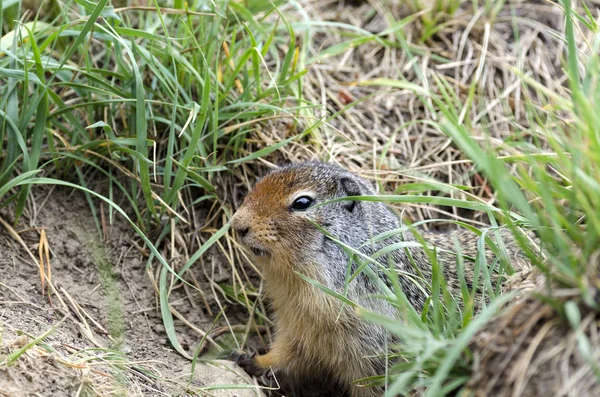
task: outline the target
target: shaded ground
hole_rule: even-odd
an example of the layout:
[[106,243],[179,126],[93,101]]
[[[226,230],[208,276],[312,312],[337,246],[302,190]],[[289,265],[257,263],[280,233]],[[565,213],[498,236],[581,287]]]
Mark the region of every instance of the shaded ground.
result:
[[[152,267],[146,273],[146,261],[142,251],[130,240],[131,228],[116,216],[114,226],[106,226],[104,242],[95,231],[93,217],[81,193],[58,188],[50,192],[47,188],[34,191],[34,203],[16,229],[20,238],[33,257],[4,226],[0,228],[0,362],[5,362],[35,338],[48,334],[43,342],[31,348],[9,365],[0,365],[0,396],[42,395],[65,396],[80,394],[101,395],[116,394],[139,395],[180,395],[186,390],[192,363],[173,350],[167,341],[151,279]],[[173,306],[190,323],[199,329],[209,331],[213,318],[207,311],[218,312],[219,308],[211,294],[203,298],[194,290],[179,293],[182,288],[172,293]],[[196,378],[189,388],[191,395],[201,394],[203,386],[252,382],[248,378],[235,372],[199,363],[196,368]],[[56,292],[42,297],[38,252],[42,228],[46,233],[50,254],[51,279]],[[176,319],[176,329],[182,345],[191,356],[202,337]],[[198,268],[193,273],[202,291],[210,291],[211,287]],[[216,395],[257,395],[250,390],[212,391]],[[239,308],[232,305],[228,316],[236,324]],[[6,222],[8,210],[0,214]]]

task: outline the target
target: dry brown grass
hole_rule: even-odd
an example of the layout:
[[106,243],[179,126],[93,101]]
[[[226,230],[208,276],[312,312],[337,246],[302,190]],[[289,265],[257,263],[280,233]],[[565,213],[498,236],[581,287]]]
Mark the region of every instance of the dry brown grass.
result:
[[[307,20],[342,25],[318,27],[315,22],[311,23],[310,43],[303,42],[309,59],[313,60],[303,86],[306,100],[315,106],[315,117],[326,117],[342,112],[303,142],[293,143],[265,161],[270,166],[281,162],[314,159],[331,160],[377,181],[384,190],[393,191],[402,184],[432,179],[446,183],[466,186],[470,192],[493,204],[495,196],[485,180],[465,157],[435,125],[436,115],[431,112],[432,101],[426,96],[417,96],[412,90],[387,87],[382,78],[413,83],[439,95],[440,80],[452,89],[457,105],[462,105],[462,118],[476,136],[499,142],[518,137],[532,141],[534,134],[524,106],[528,101],[542,107],[533,91],[524,91],[519,73],[530,77],[557,94],[564,94],[566,77],[561,68],[564,43],[552,34],[563,34],[563,13],[559,7],[547,1],[509,1],[494,15],[482,8],[474,13],[470,2],[464,2],[454,16],[442,16],[435,35],[422,40],[426,30],[418,12],[401,1],[365,1],[357,8],[336,0],[303,2]],[[482,221],[481,215],[464,214],[456,210],[416,204],[404,209],[413,220],[447,217]],[[290,129],[283,123],[270,123],[255,136],[260,145],[268,145],[290,136]],[[349,45],[339,54],[328,56],[327,51],[341,43],[357,40],[357,34],[350,27],[377,35],[379,42],[374,39],[359,45]],[[248,166],[238,178],[248,187],[256,175]],[[290,5],[281,9],[285,15],[294,15],[300,27],[303,17]],[[407,20],[402,28],[395,28],[395,21]],[[468,97],[472,83],[475,87],[472,100]],[[357,105],[346,107],[354,100],[360,100]],[[465,196],[455,191],[449,194],[458,197]],[[505,149],[498,154],[508,154]]]

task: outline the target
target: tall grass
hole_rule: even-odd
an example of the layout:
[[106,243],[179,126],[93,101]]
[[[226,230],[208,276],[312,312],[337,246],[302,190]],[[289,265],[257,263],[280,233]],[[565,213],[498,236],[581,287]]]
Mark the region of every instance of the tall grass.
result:
[[[110,166],[110,185],[127,196],[140,224],[145,227],[162,214],[178,210],[177,196],[184,186],[210,194],[214,192],[211,176],[230,160],[240,161],[240,147],[248,133],[257,125],[252,121],[266,117],[294,115],[297,109],[282,104],[299,103],[296,97],[298,80],[303,73],[298,71],[293,32],[284,40],[277,33],[282,22],[268,16],[276,11],[276,3],[267,7],[257,2],[246,8],[236,3],[218,2],[215,7],[197,6],[200,11],[189,9],[114,9],[102,1],[94,6],[66,8],[49,24],[35,19],[24,25],[17,21],[3,24],[2,29],[10,33],[3,38],[0,62],[3,81],[1,96],[2,124],[1,137],[8,142],[1,170],[3,186],[16,173],[41,169],[69,174],[75,165],[85,164],[94,168],[100,164]],[[22,201],[28,191],[23,190],[19,197],[18,213],[22,213]],[[139,182],[128,185],[119,180],[123,176]],[[137,196],[144,197],[145,209],[139,210]],[[264,10],[269,10],[260,21],[253,16]],[[10,9],[21,6],[17,3],[1,6]]]

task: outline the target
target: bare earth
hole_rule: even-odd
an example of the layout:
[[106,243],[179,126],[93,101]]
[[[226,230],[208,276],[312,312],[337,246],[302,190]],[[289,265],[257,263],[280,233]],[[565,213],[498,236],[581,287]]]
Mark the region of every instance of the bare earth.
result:
[[[96,231],[89,207],[81,193],[58,188],[51,191],[42,188],[34,191],[36,208],[30,208],[15,229],[33,257],[4,226],[0,226],[0,396],[142,395],[146,396],[181,395],[254,396],[263,392],[248,389],[210,390],[209,386],[241,384],[242,389],[253,381],[227,361],[215,361],[216,365],[197,362],[193,381],[189,384],[192,362],[173,350],[167,341],[154,288],[146,268],[146,259],[140,250],[123,236],[133,235],[127,223],[115,215],[115,226],[108,226],[104,242]],[[172,304],[186,319],[205,330],[210,328],[213,317],[208,315],[198,293],[191,290],[186,293],[174,291]],[[39,257],[40,233],[37,228],[44,228],[50,247],[51,278],[57,293],[43,296],[38,265]],[[176,329],[182,345],[192,356],[202,337],[176,319]],[[48,337],[12,361],[12,355],[46,332]],[[202,289],[211,291],[199,270],[196,277]],[[235,308],[229,312],[230,321],[236,323],[239,310]],[[213,300],[205,298],[213,313],[220,310]],[[11,210],[0,212],[0,218],[9,223]],[[211,351],[200,359],[215,353]]]

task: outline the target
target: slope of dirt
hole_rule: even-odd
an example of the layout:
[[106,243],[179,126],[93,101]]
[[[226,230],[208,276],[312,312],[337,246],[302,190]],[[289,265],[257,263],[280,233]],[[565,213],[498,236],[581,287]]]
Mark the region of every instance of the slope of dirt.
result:
[[[258,390],[244,390],[252,381],[238,369],[233,369],[229,362],[215,361],[216,365],[197,363],[193,382],[188,385],[192,363],[174,351],[167,340],[154,287],[150,275],[155,269],[147,268],[143,252],[128,238],[134,234],[126,222],[116,216],[112,227],[105,216],[104,239],[98,235],[90,208],[81,193],[57,188],[36,190],[23,220],[11,231],[9,214],[15,213],[10,208],[0,212],[4,225],[0,225],[0,396],[50,395],[54,396],[91,395],[209,395],[230,396],[261,395]],[[184,295],[173,293],[172,304],[186,320],[203,330],[210,329],[213,317],[206,315],[204,305],[218,312],[215,302],[192,291]],[[43,242],[42,229],[47,237],[51,271],[44,271],[53,284],[43,293],[39,265],[39,245]],[[176,320],[177,333],[181,344],[192,355],[202,336],[191,332],[191,328]],[[240,389],[214,390],[209,386],[241,384]],[[199,287],[209,290],[209,282],[198,273]],[[228,314],[235,319],[236,308]]]

